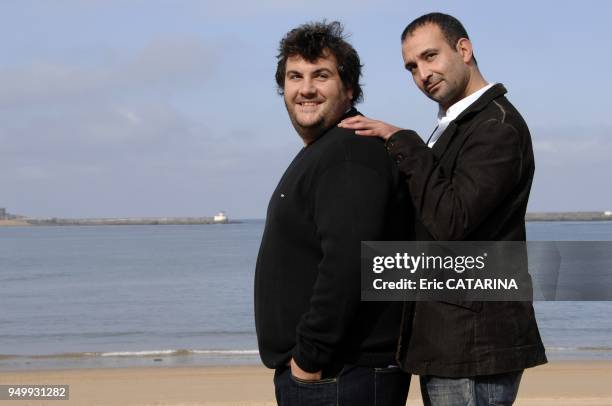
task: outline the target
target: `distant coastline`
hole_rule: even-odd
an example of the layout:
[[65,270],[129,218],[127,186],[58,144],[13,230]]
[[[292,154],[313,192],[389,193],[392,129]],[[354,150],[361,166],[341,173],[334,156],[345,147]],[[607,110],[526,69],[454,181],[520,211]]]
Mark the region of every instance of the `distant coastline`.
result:
[[[63,218],[39,218],[18,217],[9,219],[0,219],[0,227],[17,226],[89,226],[112,225],[190,225],[213,224],[232,224],[241,223],[241,221],[231,220],[226,219],[222,221],[215,220],[215,217],[153,217],[131,218],[77,218],[73,219]],[[528,222],[535,221],[612,221],[612,212],[543,212],[527,213],[524,220]]]
[[23,217],[23,218],[0,220],[0,226],[85,226],[118,225],[190,225],[213,224],[231,224],[240,223],[240,221],[228,220],[219,221],[214,219],[214,217],[154,217],[132,218],[80,218],[76,219],[56,218],[31,218]]
[[545,212],[527,213],[525,217],[525,221],[612,221],[612,212],[607,211],[605,212]]
[[23,220],[6,219],[2,219],[1,221],[0,219],[0,226],[7,226],[5,227],[14,226],[30,226],[32,225]]

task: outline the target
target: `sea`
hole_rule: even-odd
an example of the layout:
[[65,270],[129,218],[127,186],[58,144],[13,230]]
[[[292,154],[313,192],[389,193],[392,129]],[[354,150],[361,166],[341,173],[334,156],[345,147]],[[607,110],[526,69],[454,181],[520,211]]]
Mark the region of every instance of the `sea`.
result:
[[[256,258],[264,226],[264,220],[245,220],[234,224],[192,225],[0,227],[0,370],[153,366],[239,365],[260,363],[253,319],[253,284]],[[534,302],[536,315],[549,360],[612,360],[612,302]],[[612,222],[528,222],[528,240],[555,241],[612,241]]]

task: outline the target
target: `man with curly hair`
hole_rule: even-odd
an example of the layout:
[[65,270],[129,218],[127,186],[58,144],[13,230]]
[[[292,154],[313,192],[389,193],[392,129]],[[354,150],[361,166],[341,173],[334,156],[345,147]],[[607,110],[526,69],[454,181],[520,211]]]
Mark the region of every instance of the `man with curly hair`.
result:
[[280,43],[276,80],[292,124],[305,145],[286,170],[270,200],[265,227],[257,262],[255,280],[255,317],[260,355],[265,365],[276,370],[274,380],[278,405],[405,406],[410,376],[397,367],[395,359],[401,314],[401,304],[391,302],[360,302],[360,242],[370,240],[405,239],[409,224],[406,194],[381,139],[357,137],[353,131],[336,127],[342,119],[358,115],[354,105],[362,99],[360,59],[356,51],[343,37],[340,22],[304,24],[288,33]]

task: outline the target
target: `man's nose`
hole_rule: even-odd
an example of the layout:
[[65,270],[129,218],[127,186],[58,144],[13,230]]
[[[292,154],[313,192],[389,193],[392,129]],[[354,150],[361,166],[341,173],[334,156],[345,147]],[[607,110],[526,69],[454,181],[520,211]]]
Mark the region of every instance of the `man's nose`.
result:
[[300,88],[300,93],[304,96],[311,96],[315,94],[316,92],[316,87],[314,86],[314,82],[310,79],[306,78],[302,81]]
[[432,72],[427,65],[423,64],[419,64],[417,67],[417,77],[423,82],[427,82],[430,78],[432,76]]

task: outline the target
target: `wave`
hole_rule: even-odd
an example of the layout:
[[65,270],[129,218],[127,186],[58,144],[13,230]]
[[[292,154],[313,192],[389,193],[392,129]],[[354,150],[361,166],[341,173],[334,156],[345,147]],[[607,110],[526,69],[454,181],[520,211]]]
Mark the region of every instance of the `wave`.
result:
[[[23,359],[62,359],[77,358],[116,357],[127,358],[132,357],[136,358],[159,357],[165,356],[168,357],[203,356],[220,357],[252,357],[260,355],[258,349],[161,349],[159,350],[123,351],[95,352],[83,352],[67,353],[45,354],[28,355],[16,354],[0,354],[0,361],[18,358]],[[546,347],[546,351],[555,352],[612,352],[612,347],[608,346],[560,347],[562,346]]]
[[148,334],[144,331],[119,331],[115,332],[90,332],[68,333],[64,332],[60,333],[49,333],[47,334],[43,333],[34,335],[32,334],[0,334],[0,339],[19,339],[46,338],[50,339],[59,338],[64,339],[69,337],[72,338],[109,338]]
[[582,351],[612,352],[612,347],[606,346],[596,346],[574,347],[549,347],[545,347],[546,351],[553,351],[558,352],[569,351],[578,352]]
[[612,347],[598,347],[594,346],[592,347],[578,347],[578,350],[583,351],[597,351],[608,352],[612,352]]
[[30,355],[0,354],[0,360],[19,358],[40,359],[57,359],[80,358],[111,357],[149,357],[172,356],[212,356],[235,357],[254,356],[259,355],[259,350],[243,349],[229,349],[208,350],[186,349],[165,349],[163,350],[124,351],[104,352],[88,352]]
[[36,339],[47,338],[51,339],[60,338],[111,338],[127,336],[142,335],[149,335],[153,334],[159,337],[180,337],[178,338],[217,336],[225,336],[229,335],[236,336],[255,336],[255,330],[212,330],[208,331],[204,330],[202,331],[168,332],[132,331],[98,332],[99,331],[69,333],[71,332],[53,333],[43,333],[34,335],[32,334],[0,334],[0,339],[31,339],[35,337]]
[[175,350],[164,350],[142,351],[136,351],[132,352],[128,351],[115,352],[89,353],[104,357],[131,357],[133,356],[138,357],[159,356],[163,355],[172,356],[205,355],[228,356],[255,355],[259,354],[258,350],[194,350],[179,349]]

